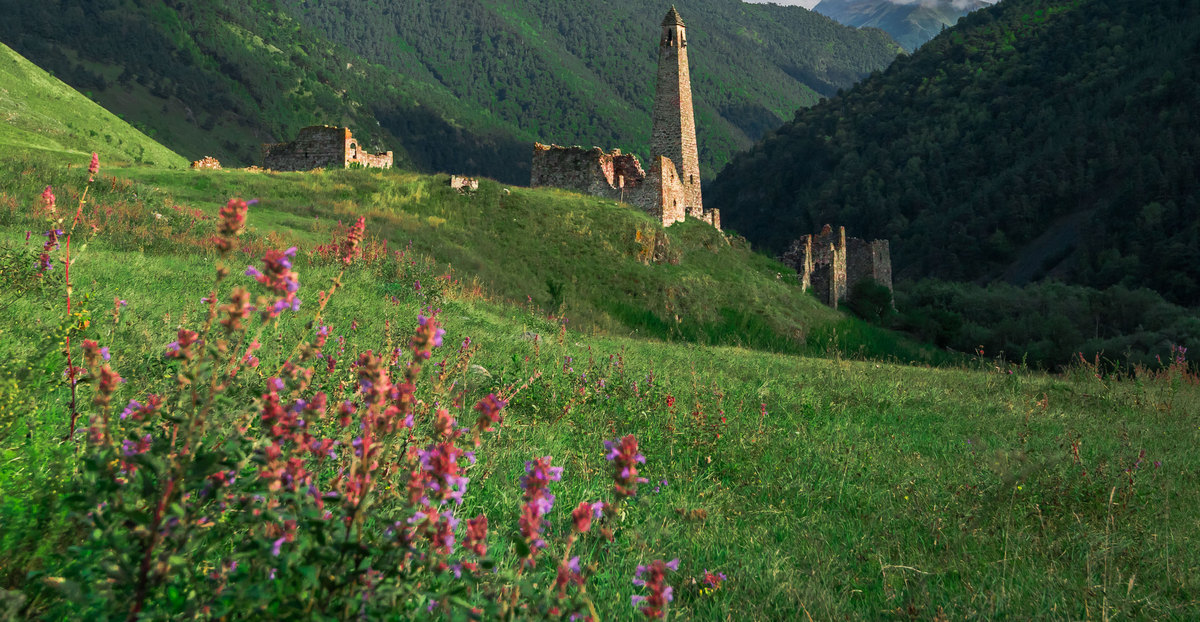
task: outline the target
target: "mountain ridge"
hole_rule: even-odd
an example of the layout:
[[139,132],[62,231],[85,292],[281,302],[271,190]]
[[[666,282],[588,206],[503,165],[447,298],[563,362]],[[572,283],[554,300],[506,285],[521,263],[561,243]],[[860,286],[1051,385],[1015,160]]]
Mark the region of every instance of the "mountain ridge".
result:
[[1151,287],[1179,305],[1200,306],[1200,184],[1194,169],[1200,150],[1200,113],[1188,104],[1200,98],[1200,6],[1178,1],[1146,5],[1126,0],[1010,0],[974,13],[914,53],[838,97],[805,111],[726,167],[705,194],[722,213],[723,223],[776,253],[791,240],[828,223],[846,225],[852,235],[890,238],[898,277],[982,281],[998,278],[1059,218],[1093,208],[1097,216],[1087,220],[1078,242],[1059,249],[1033,277],[1054,273],[1071,283],[1101,288],[1118,285]]
[[[367,12],[380,6],[274,0],[173,0],[153,5],[131,0],[49,0],[37,4],[0,0],[0,10],[14,18],[0,23],[0,40],[191,158],[210,154],[233,164],[257,164],[259,143],[288,140],[305,125],[336,124],[350,126],[369,149],[396,151],[397,162],[419,169],[490,176],[511,183],[528,183],[529,149],[533,141],[605,145],[635,152],[648,146],[649,98],[653,88],[652,62],[660,11],[622,5],[635,20],[607,5],[596,12],[585,3],[555,3],[533,7],[506,0],[424,1],[385,6],[405,26],[398,31]],[[699,55],[758,58],[760,48],[775,60],[758,62],[754,71],[725,71],[711,61],[694,69],[706,170],[709,177],[735,152],[804,106],[891,62],[899,47],[882,33],[856,31],[801,9],[764,8],[727,0],[694,0],[690,19],[696,26]],[[344,41],[317,28],[321,8],[355,10],[358,21],[336,21],[334,29],[349,32]],[[707,34],[702,8],[713,8],[734,25]],[[804,27],[786,41],[778,16]],[[627,26],[618,29],[596,15],[612,18]]]
[[832,18],[843,24],[860,28],[878,28],[886,32],[907,50],[913,51],[948,27],[954,25],[959,18],[971,12],[991,5],[994,0],[916,0],[909,2],[895,2],[891,0],[821,0],[812,10]]

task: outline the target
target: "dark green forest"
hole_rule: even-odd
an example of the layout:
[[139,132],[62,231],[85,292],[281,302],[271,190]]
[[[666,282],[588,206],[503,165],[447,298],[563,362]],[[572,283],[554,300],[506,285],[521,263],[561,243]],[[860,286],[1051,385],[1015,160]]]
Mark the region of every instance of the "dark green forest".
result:
[[[648,141],[657,25],[667,7],[634,3],[544,2],[537,5],[495,0],[427,0],[407,2],[296,2],[292,0],[90,0],[49,0],[37,3],[0,0],[0,40],[171,148],[192,158],[211,154],[234,166],[258,163],[259,143],[288,139],[302,126],[321,123],[349,125],[369,148],[395,150],[400,164],[421,170],[487,175],[512,183],[527,183],[531,141],[604,145],[639,152]],[[790,114],[890,63],[899,48],[881,31],[857,31],[801,9],[745,5],[734,0],[704,0],[680,5],[693,10],[694,80],[706,176]]]
[[332,44],[279,11],[272,0],[202,0],[190,1],[117,0],[22,2],[0,0],[0,40],[171,148],[192,158],[213,154],[229,164],[244,165],[258,163],[260,143],[286,139],[306,125],[326,123],[351,126],[367,148],[395,150],[398,164],[425,170],[459,170],[501,176],[509,170],[502,162],[527,153],[527,141],[492,123],[487,114],[459,104],[446,90],[364,62],[351,52]]
[[960,353],[983,351],[983,356],[1048,369],[1079,363],[1080,356],[1091,363],[1099,359],[1106,370],[1141,365],[1157,369],[1174,346],[1182,346],[1194,353],[1200,349],[1200,319],[1193,310],[1166,302],[1157,292],[1143,288],[1128,288],[1120,285],[1100,290],[1094,288],[1049,281],[1017,286],[1002,282],[983,285],[926,279],[905,284],[896,292],[897,313],[882,318],[884,325],[910,333],[922,340]]
[[846,92],[796,114],[795,119],[734,160],[705,191],[705,199],[722,210],[724,224],[775,253],[793,239],[829,223],[843,225],[856,237],[890,239],[897,277],[1022,284],[1050,279],[1097,288],[1151,288],[1173,303],[1193,308],[1200,304],[1200,105],[1200,0],[1009,0],[971,14],[914,53]]
[[[532,2],[513,0],[440,0],[436,2],[362,2],[358,0],[281,0],[291,13],[326,36],[376,63],[444,85],[455,95],[544,142],[618,147],[647,156],[659,29],[670,2],[567,0]],[[712,177],[729,158],[790,117],[798,107],[810,105],[891,62],[899,48],[883,33],[875,30],[858,31],[811,12],[793,7],[745,4],[732,0],[695,0],[677,3],[689,29],[691,67],[704,178]]]

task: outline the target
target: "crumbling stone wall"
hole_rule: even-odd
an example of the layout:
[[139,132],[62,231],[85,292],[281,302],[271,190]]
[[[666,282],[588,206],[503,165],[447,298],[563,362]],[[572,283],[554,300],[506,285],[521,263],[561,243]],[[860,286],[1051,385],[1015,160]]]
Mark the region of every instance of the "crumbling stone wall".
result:
[[391,168],[393,164],[393,152],[374,154],[362,150],[349,128],[330,126],[312,126],[301,129],[295,140],[291,142],[262,145],[263,168],[279,171],[305,171],[317,168],[348,168],[355,164],[370,168]]
[[826,225],[819,234],[806,236],[794,242],[780,258],[782,262],[796,270],[804,290],[813,290],[823,302],[835,308],[848,298],[851,288],[863,279],[870,279],[892,290],[890,243],[886,240],[864,241],[860,239],[846,237],[844,227],[839,227],[836,236],[830,226]]
[[191,162],[190,168],[198,170],[221,170],[221,164],[216,158],[209,156],[205,156],[199,160]]
[[448,183],[451,188],[457,190],[461,193],[466,194],[476,192],[479,188],[479,179],[455,175],[451,175]]
[[[599,148],[565,147],[535,143],[531,171],[531,187],[556,187],[604,198],[623,201],[640,208],[666,226],[682,221],[687,213],[687,190],[671,160],[661,156],[656,157],[647,174],[634,154],[624,154],[618,149],[608,153]],[[701,211],[698,216],[711,224],[715,221],[719,229],[719,215],[716,210]]]
[[618,149],[607,153],[598,147],[587,149],[577,146],[567,148],[554,145],[535,143],[531,168],[531,187],[556,187],[607,198],[620,199],[623,187],[629,189],[640,187],[644,183],[645,175],[636,156],[624,154]]

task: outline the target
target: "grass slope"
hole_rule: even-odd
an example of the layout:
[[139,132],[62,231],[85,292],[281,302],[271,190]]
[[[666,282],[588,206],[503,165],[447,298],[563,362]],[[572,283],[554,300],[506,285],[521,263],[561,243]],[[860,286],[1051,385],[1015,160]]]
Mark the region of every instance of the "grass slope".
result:
[[[604,620],[633,620],[630,579],[637,563],[680,557],[672,614],[692,619],[849,618],[1081,618],[1188,619],[1200,614],[1200,456],[1200,387],[1183,369],[1131,379],[1097,378],[1085,368],[1063,378],[976,366],[935,370],[866,361],[806,358],[742,349],[566,331],[540,313],[487,301],[466,285],[437,279],[443,267],[407,255],[350,268],[326,315],[349,360],[362,349],[384,350],[406,336],[420,308],[439,307],[448,326],[447,351],[469,336],[481,349],[462,381],[469,398],[543,373],[512,401],[501,433],[479,454],[464,515],[486,512],[499,535],[516,525],[517,476],[525,459],[551,454],[566,470],[550,520],[556,530],[565,528],[567,507],[603,494],[607,484],[599,442],[622,433],[638,433],[649,478],[611,545],[590,539],[576,551],[600,565],[588,588]],[[177,327],[198,324],[214,258],[204,245],[213,220],[159,206],[168,187],[150,188],[172,173],[156,173],[139,183],[103,180],[85,222],[100,227],[74,254],[75,311],[90,320],[81,333],[110,345],[113,365],[129,380],[117,396],[121,400],[173,386],[173,374],[160,355]],[[0,307],[0,584],[30,597],[28,614],[55,617],[82,614],[53,590],[25,579],[27,570],[55,571],[73,563],[66,545],[88,539],[68,528],[60,502],[70,490],[73,445],[61,442],[69,397],[52,328],[61,322],[61,282],[51,281]],[[342,192],[347,216],[355,209],[354,186],[393,182],[409,190],[399,223],[440,214],[450,240],[452,210],[427,212],[440,204],[501,221],[499,213],[473,211],[491,192],[520,201],[577,199],[485,189],[475,198],[439,197],[439,179],[354,173],[261,180],[291,205],[336,203],[321,192]],[[39,184],[54,182],[61,197],[78,196],[81,176],[29,160],[5,166],[0,228],[8,247],[22,248],[23,231],[38,223],[29,208]],[[273,238],[264,223],[306,219],[263,196],[250,215],[255,228],[234,263],[252,261],[261,248],[305,237],[299,225]],[[306,303],[339,270],[307,244],[296,260]],[[264,335],[263,379],[309,316],[286,315]],[[344,366],[315,376],[321,387],[353,386],[354,372]],[[702,593],[697,583],[706,568],[730,577],[716,592]],[[119,325],[106,318],[111,299],[128,300]],[[591,203],[607,222],[628,218],[620,208]],[[581,227],[581,211],[542,215]],[[492,552],[506,565],[514,555],[498,536]],[[220,196],[220,176],[195,176]],[[377,235],[381,208],[364,203]],[[37,183],[13,180],[19,168]],[[685,228],[672,243],[700,232]],[[251,178],[228,178],[255,189]]]
[[4,44],[0,43],[0,106],[0,144],[11,150],[37,149],[65,156],[78,156],[96,151],[107,161],[150,164],[162,167],[181,167],[187,164],[183,158],[154,141],[122,120],[31,63]]

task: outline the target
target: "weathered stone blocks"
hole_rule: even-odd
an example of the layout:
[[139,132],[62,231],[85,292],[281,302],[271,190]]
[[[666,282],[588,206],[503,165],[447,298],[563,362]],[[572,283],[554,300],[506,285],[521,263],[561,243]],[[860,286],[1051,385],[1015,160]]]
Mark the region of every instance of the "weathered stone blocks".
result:
[[391,168],[393,164],[393,152],[374,154],[363,151],[348,128],[332,126],[312,126],[301,129],[293,142],[262,145],[263,168],[278,171],[304,171],[320,168],[349,168],[355,164],[368,168]]
[[892,290],[892,272],[890,258],[890,245],[888,240],[876,240],[869,242],[855,238],[846,238],[844,227],[839,227],[836,237],[831,226],[826,225],[819,234],[806,236],[794,242],[779,260],[797,271],[804,290],[812,289],[824,303],[836,308],[840,302],[847,300],[852,287],[862,280],[870,279]]

